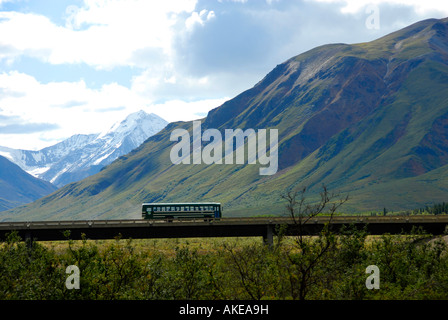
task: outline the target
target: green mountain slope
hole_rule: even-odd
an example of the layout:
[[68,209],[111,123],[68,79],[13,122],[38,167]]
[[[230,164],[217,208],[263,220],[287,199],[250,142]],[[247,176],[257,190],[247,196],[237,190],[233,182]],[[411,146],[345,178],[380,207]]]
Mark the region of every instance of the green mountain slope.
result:
[[192,131],[192,122],[172,123],[137,149],[114,162],[99,173],[80,182],[68,185],[47,197],[3,215],[3,219],[74,219],[97,218],[138,218],[141,203],[147,201],[218,201],[224,203],[224,215],[282,214],[284,205],[280,197],[281,192],[299,186],[308,186],[312,197],[318,193],[323,182],[332,191],[348,193],[351,199],[343,208],[350,211],[381,210],[384,206],[390,210],[407,209],[436,202],[446,201],[448,152],[448,19],[430,19],[415,24],[372,42],[351,45],[333,44],[319,47],[292,58],[279,65],[255,86],[210,112],[202,122],[202,130],[217,129],[224,135],[226,129],[278,129],[278,173],[265,177],[259,174],[260,165],[244,164],[239,165],[219,164],[173,164],[170,159],[170,152],[176,142],[170,141],[170,133],[177,128]]
[[55,186],[48,182],[36,178],[30,175],[4,157],[0,155],[0,211],[7,210],[30,202],[49,194],[57,189]]

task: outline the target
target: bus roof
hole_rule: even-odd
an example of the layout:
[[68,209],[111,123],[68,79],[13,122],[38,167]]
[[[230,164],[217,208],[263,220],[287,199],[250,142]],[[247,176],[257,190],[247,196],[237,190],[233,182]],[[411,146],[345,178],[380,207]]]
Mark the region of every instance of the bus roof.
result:
[[151,205],[168,206],[185,205],[219,205],[222,203],[214,202],[198,202],[194,203],[188,202],[186,203],[144,203],[141,205]]

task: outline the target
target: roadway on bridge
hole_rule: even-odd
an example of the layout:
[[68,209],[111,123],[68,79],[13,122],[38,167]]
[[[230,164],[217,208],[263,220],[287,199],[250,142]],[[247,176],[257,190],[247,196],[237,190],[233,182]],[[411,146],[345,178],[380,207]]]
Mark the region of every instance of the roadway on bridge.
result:
[[[226,218],[206,220],[198,219],[175,220],[171,222],[156,220],[133,219],[129,220],[89,220],[55,221],[5,222],[0,223],[0,239],[5,239],[6,235],[15,229],[23,239],[30,239],[46,241],[57,240],[67,240],[66,231],[70,230],[70,239],[77,240],[84,236],[90,239],[112,239],[116,237],[140,239],[145,238],[174,238],[209,237],[235,237],[260,236],[270,242],[279,229],[277,227],[283,225],[283,230],[286,235],[297,234],[299,221],[286,217],[268,217],[264,218]],[[331,219],[331,226],[336,232],[344,225],[354,225],[360,228],[366,227],[370,234],[410,232],[413,227],[421,227],[427,232],[433,234],[442,234],[447,231],[448,215],[427,216],[421,215],[410,216],[336,216]],[[308,219],[300,228],[306,234],[317,234],[330,219],[327,215]]]

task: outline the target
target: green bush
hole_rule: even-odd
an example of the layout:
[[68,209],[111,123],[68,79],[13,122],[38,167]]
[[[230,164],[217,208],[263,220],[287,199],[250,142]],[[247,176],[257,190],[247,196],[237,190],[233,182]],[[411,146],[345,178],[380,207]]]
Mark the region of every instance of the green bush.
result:
[[[77,242],[68,240],[56,249],[36,242],[24,242],[13,232],[0,245],[0,299],[107,299],[291,299],[448,299],[448,268],[447,245],[441,238],[434,238],[419,231],[404,235],[384,235],[380,237],[369,237],[365,231],[347,227],[338,235],[327,233],[314,237],[302,237],[300,242],[285,236],[272,247],[254,240],[249,242],[225,241],[223,245],[208,245],[198,248],[188,243],[170,242],[173,247],[170,251],[157,250],[157,245],[138,246],[133,240],[118,239],[102,243],[85,240]],[[377,265],[380,271],[380,289],[367,290],[365,283],[367,278],[366,269],[368,265]],[[66,289],[65,282],[67,278],[66,269],[68,265],[77,265],[80,271],[80,289]]]

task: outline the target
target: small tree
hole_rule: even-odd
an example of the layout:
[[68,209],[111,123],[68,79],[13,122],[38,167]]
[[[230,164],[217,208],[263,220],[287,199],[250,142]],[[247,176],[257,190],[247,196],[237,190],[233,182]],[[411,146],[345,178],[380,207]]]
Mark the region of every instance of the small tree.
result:
[[[336,211],[341,206],[348,200],[348,196],[341,198],[339,194],[329,193],[326,186],[324,184],[320,193],[320,201],[315,204],[310,204],[306,201],[305,194],[308,188],[296,189],[281,195],[282,199],[287,200],[286,209],[289,216],[297,227],[298,231],[297,239],[299,246],[303,243],[305,234],[304,228],[308,221],[325,212],[329,217],[329,221],[325,226],[323,231],[328,231],[328,226],[331,222]],[[334,200],[339,197],[337,201]]]
[[[333,193],[329,193],[326,186],[322,186],[322,192],[320,192],[320,201],[315,204],[311,204],[306,201],[305,194],[307,190],[306,187],[290,191],[281,196],[286,202],[286,209],[288,213],[297,229],[297,234],[296,241],[297,247],[287,252],[287,256],[292,266],[286,270],[289,275],[292,297],[304,300],[310,289],[310,285],[317,280],[317,268],[329,251],[335,248],[336,243],[333,233],[329,230],[335,211],[348,200],[348,196],[342,197]],[[309,237],[305,234],[305,226],[310,220],[322,213],[326,213],[329,217],[328,223],[326,223],[316,239]],[[339,197],[337,201],[334,200]]]

